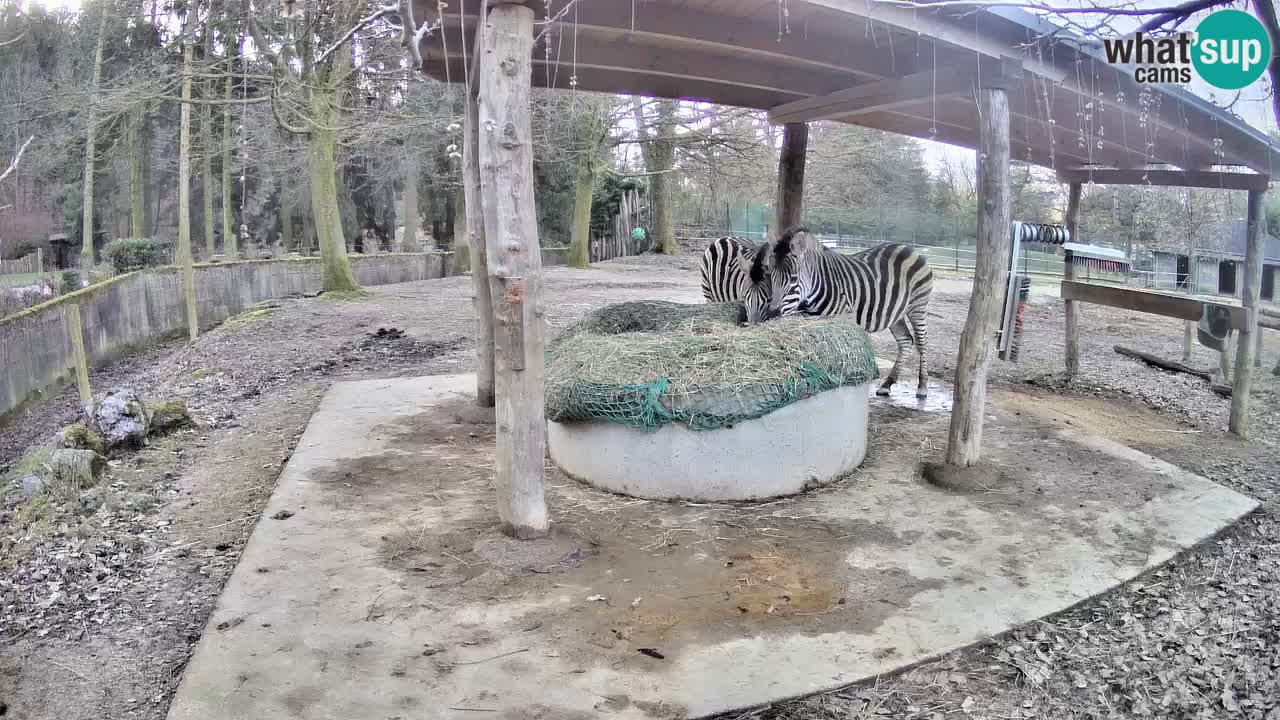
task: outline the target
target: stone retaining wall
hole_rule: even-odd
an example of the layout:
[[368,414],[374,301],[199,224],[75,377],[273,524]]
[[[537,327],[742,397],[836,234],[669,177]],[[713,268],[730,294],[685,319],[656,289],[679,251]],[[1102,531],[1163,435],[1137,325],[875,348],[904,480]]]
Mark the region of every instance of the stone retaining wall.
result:
[[[124,274],[0,320],[0,418],[58,385],[74,373],[74,359],[70,337],[67,306],[78,303],[88,364],[92,367],[104,365],[128,351],[187,329],[180,271],[174,266]],[[202,329],[209,328],[257,303],[296,294],[315,293],[322,289],[322,273],[319,258],[287,258],[195,266],[197,312]],[[447,274],[448,255],[439,253],[352,255],[351,262],[358,283],[369,286],[440,278]]]

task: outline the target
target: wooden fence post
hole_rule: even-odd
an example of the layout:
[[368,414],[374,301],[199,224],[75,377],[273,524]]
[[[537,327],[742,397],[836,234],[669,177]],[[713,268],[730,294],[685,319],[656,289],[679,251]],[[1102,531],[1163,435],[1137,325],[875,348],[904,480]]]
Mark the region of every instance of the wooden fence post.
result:
[[83,328],[79,303],[72,302],[65,305],[64,321],[71,344],[75,366],[76,380],[82,407],[88,415],[92,413],[92,393],[89,381],[87,356],[83,336]]
[[530,106],[534,11],[528,6],[506,3],[493,6],[485,23],[478,104],[479,163],[490,288],[495,307],[496,407],[496,478],[499,514],[504,532],[521,539],[544,536],[549,528],[543,488],[545,454],[543,297],[541,264],[533,190],[533,160],[530,126]]
[[[1077,306],[1075,301],[1068,300],[1064,302],[1065,309],[1065,360],[1067,377],[1072,378],[1079,372],[1079,347]],[[1081,199],[1082,185],[1078,183],[1070,183],[1068,205],[1065,217],[1065,224],[1067,228],[1070,242],[1077,242],[1078,215]],[[1074,280],[1074,259],[1071,250],[1064,250],[1064,280]]]
[[[948,464],[963,467],[975,464],[980,455],[987,375],[993,353],[994,335],[1000,319],[1003,290],[1007,285],[1000,280],[1008,270],[1011,251],[1011,196],[1009,176],[1010,149],[1008,96],[1005,83],[993,83],[981,88],[978,93],[979,145],[977,165],[978,213],[975,270],[970,305],[957,356],[954,395],[945,459]],[[1015,65],[1008,64],[1009,72],[1013,72]]]
[[1263,246],[1266,235],[1265,230],[1264,208],[1265,190],[1251,190],[1248,194],[1248,214],[1247,229],[1248,239],[1242,296],[1242,304],[1248,315],[1245,325],[1238,332],[1239,338],[1235,361],[1234,379],[1229,420],[1229,431],[1243,440],[1248,437],[1248,417],[1255,345],[1255,334],[1262,332],[1258,325],[1258,310],[1263,270]]
[[[464,116],[464,160],[463,165],[465,228],[469,253],[474,310],[478,326],[476,404],[481,407],[495,407],[494,313],[487,264],[487,250],[479,165],[478,121],[477,96],[482,55],[481,40],[485,23],[481,18],[474,35],[474,54],[470,76],[473,84],[466,96]],[[406,220],[406,241],[409,240],[409,222]]]
[[808,135],[808,123],[786,123],[784,127],[777,179],[775,225],[778,234],[800,222],[802,215],[805,167]]

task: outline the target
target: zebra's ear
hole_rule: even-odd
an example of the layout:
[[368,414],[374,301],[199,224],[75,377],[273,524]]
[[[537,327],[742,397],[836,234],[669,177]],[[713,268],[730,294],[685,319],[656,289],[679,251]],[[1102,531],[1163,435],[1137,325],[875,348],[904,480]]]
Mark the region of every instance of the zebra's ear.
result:
[[807,227],[801,226],[795,226],[785,230],[771,246],[773,256],[780,260],[789,254],[799,256],[807,250],[810,242],[811,236]]

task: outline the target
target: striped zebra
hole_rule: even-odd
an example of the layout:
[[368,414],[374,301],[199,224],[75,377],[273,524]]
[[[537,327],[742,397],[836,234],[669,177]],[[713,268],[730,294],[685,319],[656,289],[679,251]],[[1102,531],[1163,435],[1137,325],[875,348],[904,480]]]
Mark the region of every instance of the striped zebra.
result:
[[[705,250],[702,256],[700,266],[702,295],[708,303],[741,302],[752,285],[748,282],[749,274],[755,258],[767,248],[767,244],[757,245],[747,240],[734,237],[722,237],[713,241]],[[778,307],[769,317],[794,314],[799,303],[798,286],[793,283],[788,286]],[[746,315],[740,311],[740,321],[746,323]]]
[[892,368],[876,393],[885,396],[896,381],[906,349],[914,344],[919,357],[917,397],[927,397],[927,380],[925,350],[927,338],[926,315],[934,277],[925,256],[905,244],[884,244],[853,255],[839,253],[816,242],[804,226],[787,230],[763,252],[754,254],[749,274],[752,285],[743,298],[748,323],[758,323],[775,313],[773,298],[795,286],[799,294],[798,313],[821,317],[845,313],[852,314],[856,323],[870,333],[888,328],[897,342],[897,355]]

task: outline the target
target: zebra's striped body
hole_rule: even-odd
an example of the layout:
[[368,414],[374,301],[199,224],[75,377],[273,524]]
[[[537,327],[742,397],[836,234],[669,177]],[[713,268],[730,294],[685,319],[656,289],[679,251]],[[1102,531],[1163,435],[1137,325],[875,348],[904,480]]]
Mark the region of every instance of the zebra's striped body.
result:
[[[803,227],[785,231],[771,246],[767,255],[758,259],[751,277],[756,284],[769,283],[773,288],[784,287],[788,281],[796,283],[799,294],[798,311],[807,315],[825,317],[840,314],[851,314],[858,325],[872,333],[888,328],[897,342],[897,355],[893,366],[877,393],[885,396],[896,381],[906,348],[915,345],[919,358],[917,397],[925,397],[927,393],[925,349],[927,338],[926,315],[934,277],[926,258],[908,245],[886,244],[852,255],[846,255],[825,247],[814,241]],[[756,311],[750,321],[759,322],[761,313]]]
[[[700,266],[702,295],[709,303],[741,302],[749,288],[748,271],[757,254],[767,251],[768,244],[758,246],[744,239],[733,237],[721,237],[712,242],[703,253]],[[799,288],[793,283],[780,304],[780,315],[794,314],[799,304]]]

